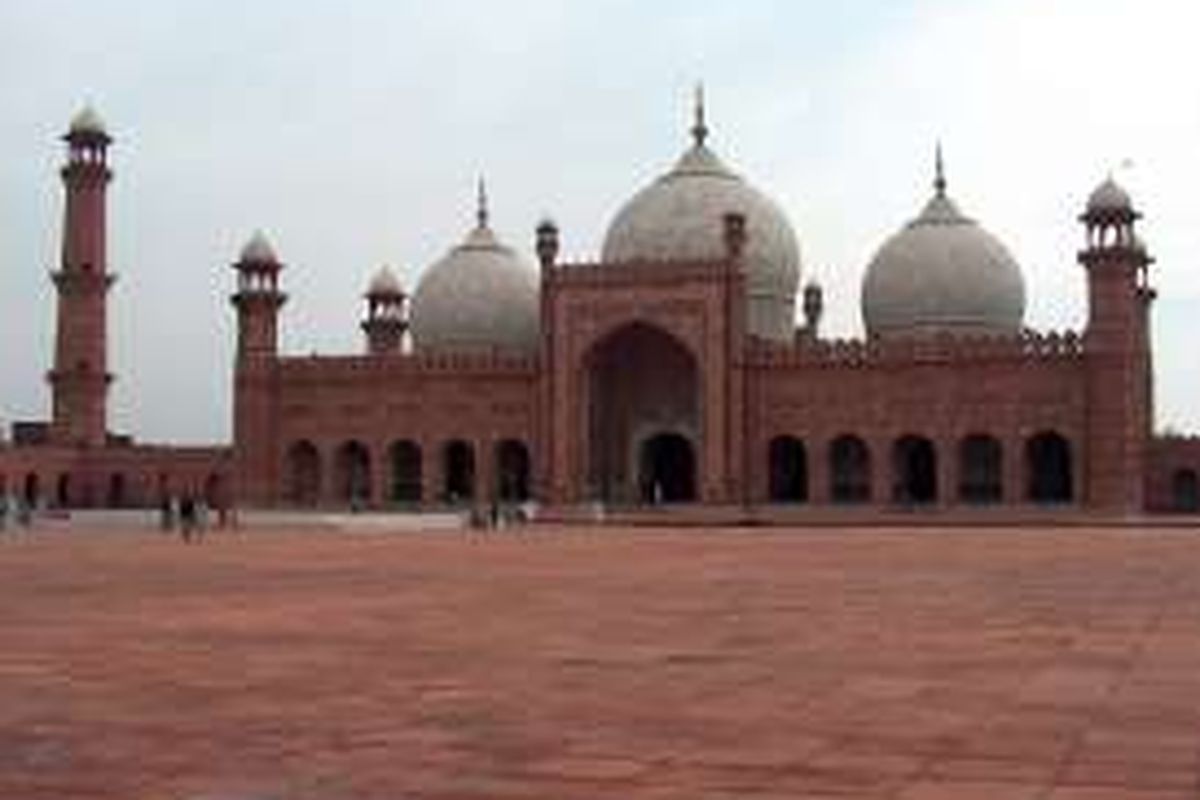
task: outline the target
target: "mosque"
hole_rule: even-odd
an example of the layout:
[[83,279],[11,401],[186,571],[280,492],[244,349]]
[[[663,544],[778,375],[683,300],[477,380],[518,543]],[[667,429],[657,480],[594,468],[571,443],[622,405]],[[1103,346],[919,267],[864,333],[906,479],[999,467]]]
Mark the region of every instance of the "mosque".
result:
[[285,307],[285,264],[260,232],[237,257],[232,303],[237,319],[232,445],[198,449],[142,445],[107,431],[106,310],[105,204],[110,136],[93,110],[76,116],[67,135],[66,202],[62,263],[52,275],[59,297],[50,422],[18,423],[0,454],[0,476],[11,492],[58,505],[144,505],[180,491],[209,494],[249,507],[405,509],[533,500],[548,509],[731,508],[763,518],[842,509],[1006,513],[1046,508],[1125,518],[1153,511],[1197,513],[1200,437],[1158,436],[1154,430],[1150,256],[1137,230],[1140,215],[1127,192],[1110,178],[1093,191],[1080,217],[1084,243],[1076,258],[1087,279],[1088,317],[1082,331],[1040,332],[1025,327],[1026,286],[1010,250],[953,202],[939,156],[931,194],[913,217],[879,247],[861,283],[862,340],[834,340],[821,336],[822,291],[811,281],[802,285],[801,251],[792,224],[776,203],[723,162],[711,147],[701,98],[686,149],[671,168],[631,197],[610,223],[598,260],[587,264],[560,261],[558,228],[547,219],[534,230],[531,259],[493,233],[482,186],[473,227],[422,275],[410,294],[386,267],[373,276],[365,292],[362,353],[296,356],[279,352],[278,320]]

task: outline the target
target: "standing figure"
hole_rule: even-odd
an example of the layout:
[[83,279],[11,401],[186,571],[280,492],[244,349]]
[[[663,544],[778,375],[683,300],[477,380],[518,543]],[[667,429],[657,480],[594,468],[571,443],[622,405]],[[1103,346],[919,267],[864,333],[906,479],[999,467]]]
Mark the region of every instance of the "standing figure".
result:
[[182,538],[185,543],[190,543],[192,536],[195,523],[195,503],[190,494],[185,494],[180,501],[180,516],[181,534]]
[[168,495],[164,495],[160,505],[160,528],[164,533],[168,533],[173,529],[175,521],[173,499]]
[[24,498],[19,498],[17,504],[16,519],[21,528],[29,529],[32,525],[32,508],[30,502]]

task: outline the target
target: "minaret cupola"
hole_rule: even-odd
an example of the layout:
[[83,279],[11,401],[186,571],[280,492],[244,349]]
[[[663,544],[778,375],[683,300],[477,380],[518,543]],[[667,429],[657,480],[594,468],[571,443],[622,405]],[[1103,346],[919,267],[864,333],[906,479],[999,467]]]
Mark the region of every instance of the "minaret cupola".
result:
[[408,328],[407,313],[407,296],[393,271],[384,265],[372,278],[364,295],[367,306],[367,316],[360,325],[367,338],[367,350],[370,355],[402,352],[404,336]]

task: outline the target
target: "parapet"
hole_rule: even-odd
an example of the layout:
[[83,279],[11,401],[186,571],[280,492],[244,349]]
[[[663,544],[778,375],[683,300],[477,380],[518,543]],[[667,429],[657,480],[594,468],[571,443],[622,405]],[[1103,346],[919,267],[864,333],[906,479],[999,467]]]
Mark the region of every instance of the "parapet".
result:
[[897,337],[874,336],[866,339],[818,339],[799,337],[788,343],[777,343],[754,339],[748,349],[747,360],[751,366],[765,368],[825,368],[834,367],[857,368],[923,363],[957,364],[1018,361],[1028,363],[1078,361],[1084,356],[1084,338],[1074,331],[1041,333],[1027,330],[1017,335],[991,335],[977,334],[958,336],[944,332],[929,336]]
[[285,378],[342,379],[357,375],[371,375],[379,377],[433,375],[484,375],[534,377],[538,368],[538,356],[499,351],[475,352],[425,352],[381,355],[287,356],[279,359],[280,374]]

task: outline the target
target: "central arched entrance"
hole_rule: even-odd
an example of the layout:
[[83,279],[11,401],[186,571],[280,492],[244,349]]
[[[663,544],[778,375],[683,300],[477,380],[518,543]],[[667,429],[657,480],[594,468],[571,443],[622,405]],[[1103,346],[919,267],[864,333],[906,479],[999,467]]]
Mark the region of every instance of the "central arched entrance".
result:
[[648,502],[658,498],[666,502],[685,502],[697,499],[700,468],[696,454],[703,452],[700,418],[700,380],[696,360],[690,350],[673,336],[652,325],[638,322],[620,327],[593,346],[584,362],[587,399],[585,410],[588,436],[587,495],[607,502],[626,503]]
[[691,444],[686,437],[676,433],[667,432],[654,435],[644,440],[640,447],[639,472],[640,500],[647,503],[677,503],[690,502],[696,500],[695,483],[695,455]]

